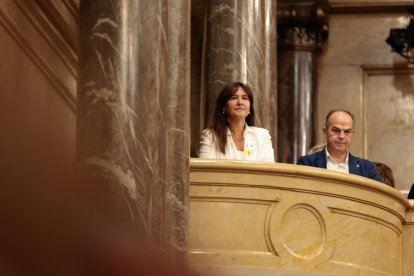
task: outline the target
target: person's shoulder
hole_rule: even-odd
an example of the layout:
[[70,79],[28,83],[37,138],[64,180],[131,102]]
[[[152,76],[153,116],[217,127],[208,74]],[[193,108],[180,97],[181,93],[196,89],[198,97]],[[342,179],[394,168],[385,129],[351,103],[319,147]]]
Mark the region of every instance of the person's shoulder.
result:
[[300,159],[315,159],[319,158],[322,154],[323,156],[323,150],[319,151],[306,155],[301,156]]
[[204,129],[203,129],[201,133],[204,135],[211,134],[212,133],[212,129],[208,128]]
[[302,165],[310,165],[315,166],[315,165],[318,161],[318,160],[326,158],[325,156],[325,152],[326,151],[322,150],[310,154],[299,157],[297,164]]
[[313,154],[305,155],[299,157],[296,163],[296,164],[301,165],[312,166],[312,165],[316,159],[315,154],[314,152]]
[[373,162],[367,159],[353,155],[350,153],[349,154],[349,158],[353,158],[358,161],[362,162],[373,163]]
[[371,160],[360,157],[355,156],[350,153],[349,152],[349,157],[355,159],[355,161],[359,162],[359,163],[364,165],[375,166],[375,163],[372,161]]
[[201,137],[212,137],[213,133],[213,130],[209,128],[205,128],[207,129],[202,130],[201,135]]
[[408,194],[407,198],[410,199],[414,199],[414,185],[413,183]]

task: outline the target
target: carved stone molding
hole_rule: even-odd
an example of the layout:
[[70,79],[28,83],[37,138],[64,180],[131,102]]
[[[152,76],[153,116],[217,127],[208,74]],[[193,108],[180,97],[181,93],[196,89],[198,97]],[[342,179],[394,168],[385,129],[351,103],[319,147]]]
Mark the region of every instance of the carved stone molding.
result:
[[284,28],[282,32],[278,36],[279,49],[282,50],[286,49],[307,50],[316,50],[322,48],[324,39],[322,38],[322,34],[309,29],[310,28],[295,26],[297,27],[288,27]]
[[289,1],[283,0],[278,3],[278,12],[277,16],[278,22],[278,46],[279,50],[292,49],[301,49],[316,50],[320,49],[328,37],[328,19],[329,7],[327,1],[322,0],[308,1]]

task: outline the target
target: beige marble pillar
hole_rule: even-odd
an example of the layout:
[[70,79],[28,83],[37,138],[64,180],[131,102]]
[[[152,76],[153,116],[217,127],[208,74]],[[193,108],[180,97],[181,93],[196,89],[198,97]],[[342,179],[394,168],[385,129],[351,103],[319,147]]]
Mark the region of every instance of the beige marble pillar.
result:
[[174,259],[183,258],[185,251],[189,147],[189,75],[190,1],[146,1],[108,0],[102,1],[82,0],[81,4],[80,19],[80,30],[81,44],[79,65],[77,139],[78,164],[83,174],[93,178],[101,184],[103,190],[110,191],[113,204],[107,208],[114,213],[118,220],[156,247],[171,252]]
[[190,150],[190,70],[191,34],[190,26],[191,22],[191,0],[181,0],[179,1],[168,1],[168,42],[169,58],[168,89],[166,92],[168,95],[168,119],[167,168],[166,197],[167,207],[166,211],[167,241],[167,250],[173,253],[178,250],[179,254],[170,254],[172,263],[181,262],[185,262],[186,252],[187,230],[187,216],[189,200],[188,191],[189,164]]
[[279,136],[278,151],[278,162],[295,163],[299,157],[306,154],[308,150],[316,142],[316,115],[317,85],[316,80],[318,55],[322,49],[322,43],[327,40],[328,32],[328,5],[326,1],[282,0],[278,2],[278,132]]
[[205,126],[207,126],[214,108],[215,99],[223,87],[229,82],[240,81],[248,84],[253,89],[255,101],[254,105],[257,115],[255,124],[269,129],[272,136],[275,148],[277,140],[276,113],[276,82],[277,78],[276,65],[276,2],[271,0],[246,1],[228,0],[213,0],[208,2],[206,55],[206,107]]

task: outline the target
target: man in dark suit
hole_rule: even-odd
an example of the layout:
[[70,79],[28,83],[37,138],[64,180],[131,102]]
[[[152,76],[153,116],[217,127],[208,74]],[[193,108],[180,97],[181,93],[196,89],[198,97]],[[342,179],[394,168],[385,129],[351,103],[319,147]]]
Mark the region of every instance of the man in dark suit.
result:
[[335,110],[331,110],[327,115],[323,132],[326,139],[327,146],[320,151],[309,155],[300,157],[297,164],[322,168],[358,175],[382,182],[382,181],[377,172],[374,163],[368,160],[356,157],[350,154],[349,149],[354,132],[354,118],[353,114],[346,110],[340,109]]

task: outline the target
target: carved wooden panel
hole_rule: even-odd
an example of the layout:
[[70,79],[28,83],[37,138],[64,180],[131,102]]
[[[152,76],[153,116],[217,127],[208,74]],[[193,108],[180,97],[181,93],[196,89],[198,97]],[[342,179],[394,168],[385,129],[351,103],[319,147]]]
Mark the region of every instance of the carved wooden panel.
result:
[[0,123],[2,134],[0,141],[8,155],[15,155],[21,166],[30,166],[29,156],[33,157],[32,162],[47,154],[68,162],[73,162],[75,154],[76,96],[78,32],[77,34],[79,0],[49,1],[38,1],[9,0],[0,2],[0,63]]

